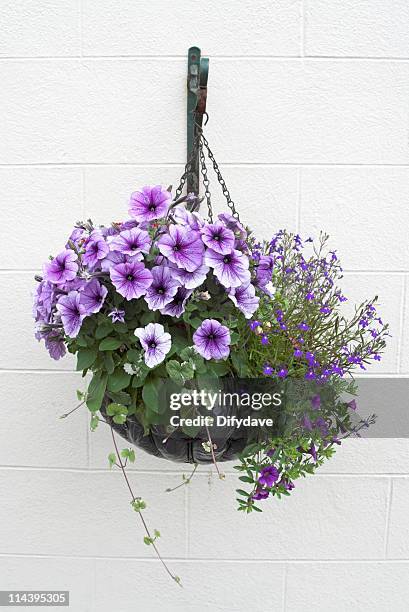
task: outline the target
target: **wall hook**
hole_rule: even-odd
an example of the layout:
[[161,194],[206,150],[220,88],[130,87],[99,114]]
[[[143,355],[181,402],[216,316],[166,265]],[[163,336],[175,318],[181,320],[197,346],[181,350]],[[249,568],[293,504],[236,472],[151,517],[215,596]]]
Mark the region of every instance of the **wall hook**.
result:
[[[202,126],[203,122],[203,118],[206,114],[207,91],[207,85],[209,65],[209,59],[201,56],[201,50],[197,47],[190,47],[188,54],[187,97],[187,161],[191,160],[194,143],[197,136],[197,132]],[[198,195],[199,193],[199,150],[197,150],[191,164],[191,169],[187,176],[187,193],[193,192]]]

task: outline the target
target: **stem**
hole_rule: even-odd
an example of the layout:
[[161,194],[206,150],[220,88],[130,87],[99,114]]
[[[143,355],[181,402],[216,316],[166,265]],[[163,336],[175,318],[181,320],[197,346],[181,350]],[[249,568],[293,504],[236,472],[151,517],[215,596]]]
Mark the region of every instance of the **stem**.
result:
[[184,481],[175,487],[166,489],[166,492],[172,492],[188,484],[189,484],[195,473],[198,467],[198,464],[195,464],[195,466],[189,477],[184,479]]
[[208,441],[209,441],[212,458],[212,461],[218,474],[219,478],[220,479],[222,480],[226,477],[219,470],[218,466],[214,452],[212,438],[211,440],[210,432],[207,425],[205,425],[205,427],[208,437]]
[[63,414],[59,417],[61,419],[66,418],[71,414],[81,407],[85,402],[85,400],[83,401],[67,413]]
[[[151,535],[151,533],[144,518],[141,510],[137,510],[145,531],[148,537],[151,541],[153,547],[158,558],[164,567],[169,576],[178,584],[182,586],[177,576],[172,573],[163,559]],[[132,499],[132,503],[136,502],[137,498],[134,493],[131,486],[127,475],[125,469],[116,441],[113,429],[111,425],[111,433],[119,465]]]

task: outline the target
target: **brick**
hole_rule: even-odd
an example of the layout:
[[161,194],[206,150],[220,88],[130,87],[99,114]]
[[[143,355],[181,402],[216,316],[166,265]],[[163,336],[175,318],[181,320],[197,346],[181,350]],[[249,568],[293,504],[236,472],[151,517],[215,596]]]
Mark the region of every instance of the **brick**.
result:
[[408,522],[409,492],[409,478],[394,478],[392,482],[392,490],[389,522],[388,537],[387,557],[394,559],[407,559],[409,546],[409,526]]

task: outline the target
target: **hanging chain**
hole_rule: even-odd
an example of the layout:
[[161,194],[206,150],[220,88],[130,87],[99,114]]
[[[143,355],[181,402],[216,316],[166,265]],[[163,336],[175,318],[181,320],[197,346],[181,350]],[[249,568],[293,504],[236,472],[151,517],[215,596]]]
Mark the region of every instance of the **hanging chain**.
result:
[[208,177],[207,170],[205,155],[203,149],[203,144],[200,140],[199,151],[200,163],[201,167],[201,171],[203,178],[203,185],[205,190],[204,194],[206,199],[208,210],[208,219],[212,224],[213,220],[213,214],[211,202],[211,195],[209,187],[210,186],[210,182]]
[[194,140],[192,149],[191,154],[184,168],[184,172],[180,179],[179,185],[175,192],[175,200],[178,200],[181,196],[182,192],[187,180],[188,175],[192,171],[192,167],[194,163],[200,143],[201,133],[198,131]]

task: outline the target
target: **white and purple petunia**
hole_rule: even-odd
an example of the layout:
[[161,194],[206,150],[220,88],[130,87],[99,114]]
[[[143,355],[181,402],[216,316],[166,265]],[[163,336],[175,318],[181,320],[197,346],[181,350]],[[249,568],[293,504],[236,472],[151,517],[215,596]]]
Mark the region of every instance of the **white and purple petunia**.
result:
[[114,265],[110,270],[110,275],[112,282],[119,293],[128,300],[138,298],[144,295],[152,283],[153,279],[151,271],[145,267],[143,263],[139,262],[132,262],[128,263],[122,263]]
[[146,231],[136,227],[119,232],[119,234],[113,237],[108,240],[110,249],[112,251],[117,251],[126,255],[132,256],[138,253],[149,253],[151,245],[151,239],[147,231]]
[[221,254],[208,248],[205,255],[205,264],[212,268],[217,279],[227,288],[233,288],[238,287],[244,284],[247,285],[250,281],[249,262],[248,258],[239,251],[233,250],[227,254]]
[[94,267],[109,254],[109,247],[104,238],[100,230],[93,230],[88,238],[85,243],[85,252],[82,257],[83,263],[90,268]]
[[247,319],[251,318],[258,308],[260,299],[256,296],[255,287],[250,283],[247,285],[242,285],[238,287],[234,288],[230,288],[229,293],[229,297],[233,302],[237,308],[242,311]]
[[95,277],[88,282],[84,286],[80,293],[80,303],[84,306],[86,315],[94,314],[100,311],[102,307],[108,292],[107,288],[100,283]]
[[149,368],[153,368],[162,362],[171,349],[171,335],[164,331],[163,325],[156,323],[149,323],[145,328],[137,328],[134,333],[138,337],[145,352],[144,357],[144,361]]
[[60,253],[53,259],[49,262],[45,264],[43,269],[44,275],[44,280],[45,280],[58,285],[66,283],[68,281],[72,280],[76,277],[78,269],[77,256],[75,252],[69,249],[66,249]]
[[152,282],[146,292],[145,299],[150,309],[155,310],[161,309],[171,302],[177,291],[180,284],[179,280],[173,277],[172,270],[168,267],[160,265],[152,268]]
[[221,222],[217,221],[217,222],[205,225],[201,231],[202,240],[207,247],[212,250],[222,254],[228,254],[233,250],[235,243],[235,237],[232,231],[224,226]]
[[229,329],[216,320],[212,319],[205,319],[193,335],[194,346],[196,350],[204,359],[208,360],[213,359],[217,360],[224,359],[230,354],[230,345],[231,339]]
[[205,249],[199,233],[185,226],[170,225],[168,233],[162,235],[158,241],[158,247],[160,252],[171,262],[175,264],[180,268],[192,272],[202,265],[204,253]]
[[209,271],[209,267],[205,265],[202,265],[198,268],[192,272],[187,271],[172,265],[172,273],[180,282],[186,289],[194,289],[202,285],[206,278]]
[[132,194],[129,206],[129,215],[139,222],[149,222],[156,219],[162,218],[167,214],[171,200],[171,193],[159,185],[155,186],[144,186],[141,191],[137,191]]
[[192,290],[189,290],[184,287],[180,286],[177,290],[176,294],[168,304],[164,308],[160,309],[161,314],[172,316],[178,318],[182,315],[185,310],[185,305],[188,299],[192,295]]
[[77,336],[81,327],[83,319],[87,316],[85,311],[85,307],[81,302],[81,297],[80,293],[76,291],[72,291],[66,295],[61,296],[59,299],[56,307],[60,315],[64,330],[67,335],[68,336],[73,338]]

